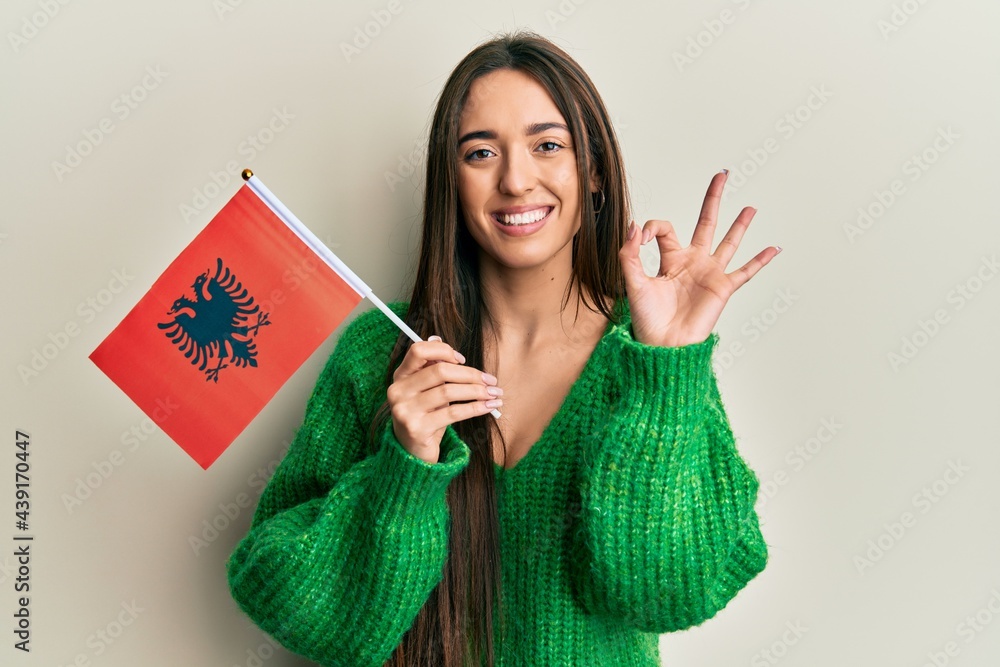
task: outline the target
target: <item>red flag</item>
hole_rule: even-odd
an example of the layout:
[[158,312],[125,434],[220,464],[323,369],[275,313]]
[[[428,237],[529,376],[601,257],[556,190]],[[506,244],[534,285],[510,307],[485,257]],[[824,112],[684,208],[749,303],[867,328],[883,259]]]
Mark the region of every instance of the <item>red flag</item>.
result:
[[363,295],[317,255],[248,185],[244,185],[153,284],[146,294],[89,358],[145,412],[151,419],[202,467],[207,469],[237,437],[292,374],[361,301]]

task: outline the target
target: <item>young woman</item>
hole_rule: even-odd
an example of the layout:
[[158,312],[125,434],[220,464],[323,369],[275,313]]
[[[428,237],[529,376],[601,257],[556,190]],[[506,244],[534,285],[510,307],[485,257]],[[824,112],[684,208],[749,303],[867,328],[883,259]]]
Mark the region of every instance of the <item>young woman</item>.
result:
[[[767,551],[754,510],[758,481],[737,452],[710,362],[718,337],[712,331],[729,297],[781,250],[770,246],[731,274],[725,270],[755,212],[745,207],[714,252],[711,248],[726,171],[712,177],[691,244],[684,248],[666,220],[632,221],[621,154],[606,109],[588,76],[568,54],[536,34],[522,32],[483,43],[461,61],[444,86],[431,127],[420,257],[411,299],[391,305],[426,341],[413,344],[377,309],[361,314],[345,329],[316,386],[293,444],[263,493],[249,532],[228,561],[229,584],[237,603],[260,627],[289,649],[327,666],[432,665],[555,665],[658,666],[658,634],[694,626],[717,614],[766,564]],[[658,276],[647,277],[639,260],[640,246],[654,240],[661,256]]]

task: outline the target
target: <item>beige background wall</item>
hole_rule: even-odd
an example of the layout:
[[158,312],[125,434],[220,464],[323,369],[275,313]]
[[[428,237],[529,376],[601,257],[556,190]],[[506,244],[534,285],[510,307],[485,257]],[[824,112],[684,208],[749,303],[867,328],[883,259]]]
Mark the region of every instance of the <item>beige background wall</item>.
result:
[[[760,511],[773,558],[768,569],[716,618],[700,628],[662,638],[665,665],[988,665],[1000,659],[998,328],[1000,234],[995,202],[1000,151],[997,30],[1000,6],[987,0],[806,2],[752,0],[676,3],[553,0],[507,4],[400,0],[345,3],[184,0],[173,2],[8,0],[0,11],[0,126],[2,130],[0,264],[3,268],[0,490],[0,663],[7,665],[291,666],[305,663],[267,643],[228,598],[223,562],[246,528],[257,497],[302,416],[309,390],[337,336],[330,337],[215,465],[205,472],[149,422],[86,358],[239,185],[234,171],[247,165],[386,300],[402,296],[417,237],[425,137],[433,104],[449,71],[476,43],[505,28],[533,27],[570,51],[595,79],[621,133],[638,219],[669,218],[687,243],[710,176],[724,166],[733,170],[719,225],[725,230],[744,204],[760,209],[732,266],[774,243],[786,251],[732,298],[719,324],[717,370],[739,447],[763,480]],[[31,654],[14,651],[14,430],[30,432],[32,484]],[[38,374],[22,377],[18,369],[54,339],[65,343]],[[343,48],[366,30],[376,35],[350,55]],[[87,155],[69,160],[66,152],[82,143]]]

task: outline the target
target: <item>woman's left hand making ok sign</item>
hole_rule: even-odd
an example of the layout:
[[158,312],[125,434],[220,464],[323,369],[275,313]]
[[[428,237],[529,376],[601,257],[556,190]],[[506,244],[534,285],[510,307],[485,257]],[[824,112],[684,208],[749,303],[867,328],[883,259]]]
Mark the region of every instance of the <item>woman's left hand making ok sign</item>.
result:
[[[633,220],[629,229],[630,236],[620,251],[619,256],[622,264],[635,338],[641,343],[659,346],[679,346],[703,342],[713,330],[729,297],[780,252],[780,247],[770,246],[761,251],[740,268],[727,275],[725,271],[756,211],[748,206],[742,210],[715,251],[711,251],[721,197],[728,174],[723,171],[716,174],[710,183],[690,245],[683,248],[670,222],[663,220],[648,220],[640,230]],[[645,274],[639,255],[641,245],[655,238],[661,253],[658,274],[651,277]]]

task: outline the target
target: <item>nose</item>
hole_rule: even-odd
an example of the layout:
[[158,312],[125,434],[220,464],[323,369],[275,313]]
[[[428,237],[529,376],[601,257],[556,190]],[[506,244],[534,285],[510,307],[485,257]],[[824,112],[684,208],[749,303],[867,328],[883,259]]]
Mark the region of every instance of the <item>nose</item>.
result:
[[500,191],[511,196],[519,196],[532,189],[536,183],[537,177],[536,166],[530,155],[520,150],[514,150],[507,153],[502,162],[499,186]]

